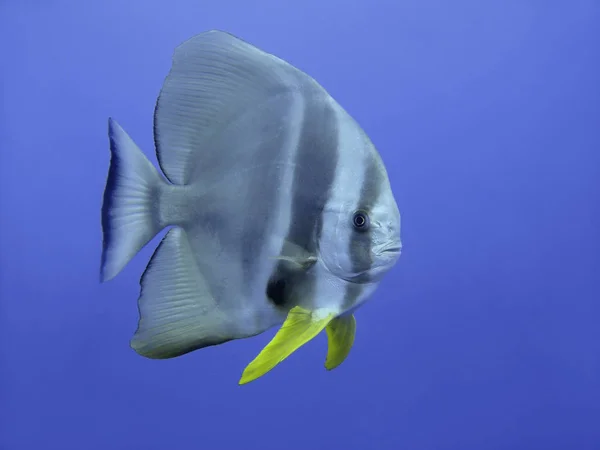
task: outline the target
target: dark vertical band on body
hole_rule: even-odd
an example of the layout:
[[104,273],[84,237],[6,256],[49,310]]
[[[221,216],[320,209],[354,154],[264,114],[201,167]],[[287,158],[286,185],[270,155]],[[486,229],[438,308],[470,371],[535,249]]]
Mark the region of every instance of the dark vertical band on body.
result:
[[[290,226],[285,240],[300,247],[311,255],[316,251],[323,221],[322,215],[326,204],[330,197],[336,174],[339,159],[338,120],[335,112],[325,94],[311,86],[305,96],[306,104],[294,165],[294,175],[290,198],[291,206]],[[267,286],[267,296],[275,305],[286,308],[295,306],[294,292],[297,292],[301,285],[302,297],[313,298],[316,281],[315,276],[308,271],[304,272],[300,270],[291,271],[288,264],[278,263]]]
[[[348,250],[352,265],[353,273],[360,273],[356,283],[346,283],[346,289],[343,305],[344,309],[350,308],[355,304],[362,292],[362,287],[361,283],[369,282],[368,270],[372,268],[374,262],[372,229],[360,232],[354,232],[350,240]],[[369,214],[372,209],[377,203],[379,199],[383,182],[381,178],[381,170],[378,158],[371,153],[367,156],[367,160],[364,167],[363,178],[358,205],[358,209],[364,210]]]

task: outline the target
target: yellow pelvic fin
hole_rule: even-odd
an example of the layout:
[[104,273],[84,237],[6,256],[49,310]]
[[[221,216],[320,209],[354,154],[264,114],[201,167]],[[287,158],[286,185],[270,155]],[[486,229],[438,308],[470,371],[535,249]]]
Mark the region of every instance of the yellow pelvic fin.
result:
[[335,316],[334,312],[329,310],[318,310],[312,311],[296,306],[290,310],[286,319],[282,326],[275,336],[259,354],[245,369],[238,384],[245,384],[262,376],[272,369],[299,348],[320,333]]
[[339,366],[347,357],[354,343],[356,327],[356,322],[354,316],[350,314],[351,315],[341,316],[334,319],[326,325],[326,330],[328,338],[328,351],[325,365],[326,369],[331,370]]

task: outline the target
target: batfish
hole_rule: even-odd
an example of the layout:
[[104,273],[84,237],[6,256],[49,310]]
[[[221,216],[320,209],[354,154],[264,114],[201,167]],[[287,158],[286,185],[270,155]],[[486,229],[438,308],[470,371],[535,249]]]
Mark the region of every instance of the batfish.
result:
[[170,228],[152,256],[140,280],[138,327],[129,345],[139,354],[154,359],[173,358],[201,348],[257,335],[280,324],[277,335],[243,371],[240,385],[259,378],[325,329],[329,341],[325,367],[332,370],[345,360],[354,342],[356,324],[353,312],[371,296],[383,277],[396,264],[401,252],[400,215],[381,156],[361,127],[313,78],[290,64],[224,31],[208,31],[191,38],[176,48],[171,67],[156,102],[154,114],[154,140],[160,172],[114,119],[109,118],[108,129],[111,156],[102,207],[103,247],[101,261],[101,281],[113,279],[146,244],[165,228]]

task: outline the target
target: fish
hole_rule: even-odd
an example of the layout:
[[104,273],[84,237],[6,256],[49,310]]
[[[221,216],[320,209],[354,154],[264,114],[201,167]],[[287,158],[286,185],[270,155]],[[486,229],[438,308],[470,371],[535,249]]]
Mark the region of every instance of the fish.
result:
[[129,343],[138,354],[151,359],[174,358],[207,347],[256,336],[279,325],[276,335],[244,369],[238,384],[246,384],[263,376],[325,329],[328,344],[325,366],[330,371],[346,361],[354,342],[356,330],[355,310],[369,299],[386,274],[396,263],[402,250],[400,213],[383,160],[365,131],[314,78],[287,62],[223,30],[209,30],[193,36],[175,48],[170,69],[162,85],[154,108],[153,133],[158,169],[114,118],[108,117],[110,159],[101,208],[102,242],[100,281],[105,282],[117,276],[142,248],[162,231],[168,229],[152,255],[140,279],[138,326]]

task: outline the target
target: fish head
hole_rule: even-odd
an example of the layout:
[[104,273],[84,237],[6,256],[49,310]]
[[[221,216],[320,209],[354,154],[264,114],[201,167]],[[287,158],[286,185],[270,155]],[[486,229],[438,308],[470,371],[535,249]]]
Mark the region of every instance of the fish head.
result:
[[367,181],[372,187],[363,188],[361,196],[352,195],[351,190],[346,194],[338,192],[338,201],[334,207],[325,212],[326,218],[325,222],[331,228],[323,231],[320,247],[320,257],[329,271],[336,276],[349,282],[364,283],[378,282],[393,267],[399,258],[402,249],[400,212],[384,168],[380,170],[378,177]]

